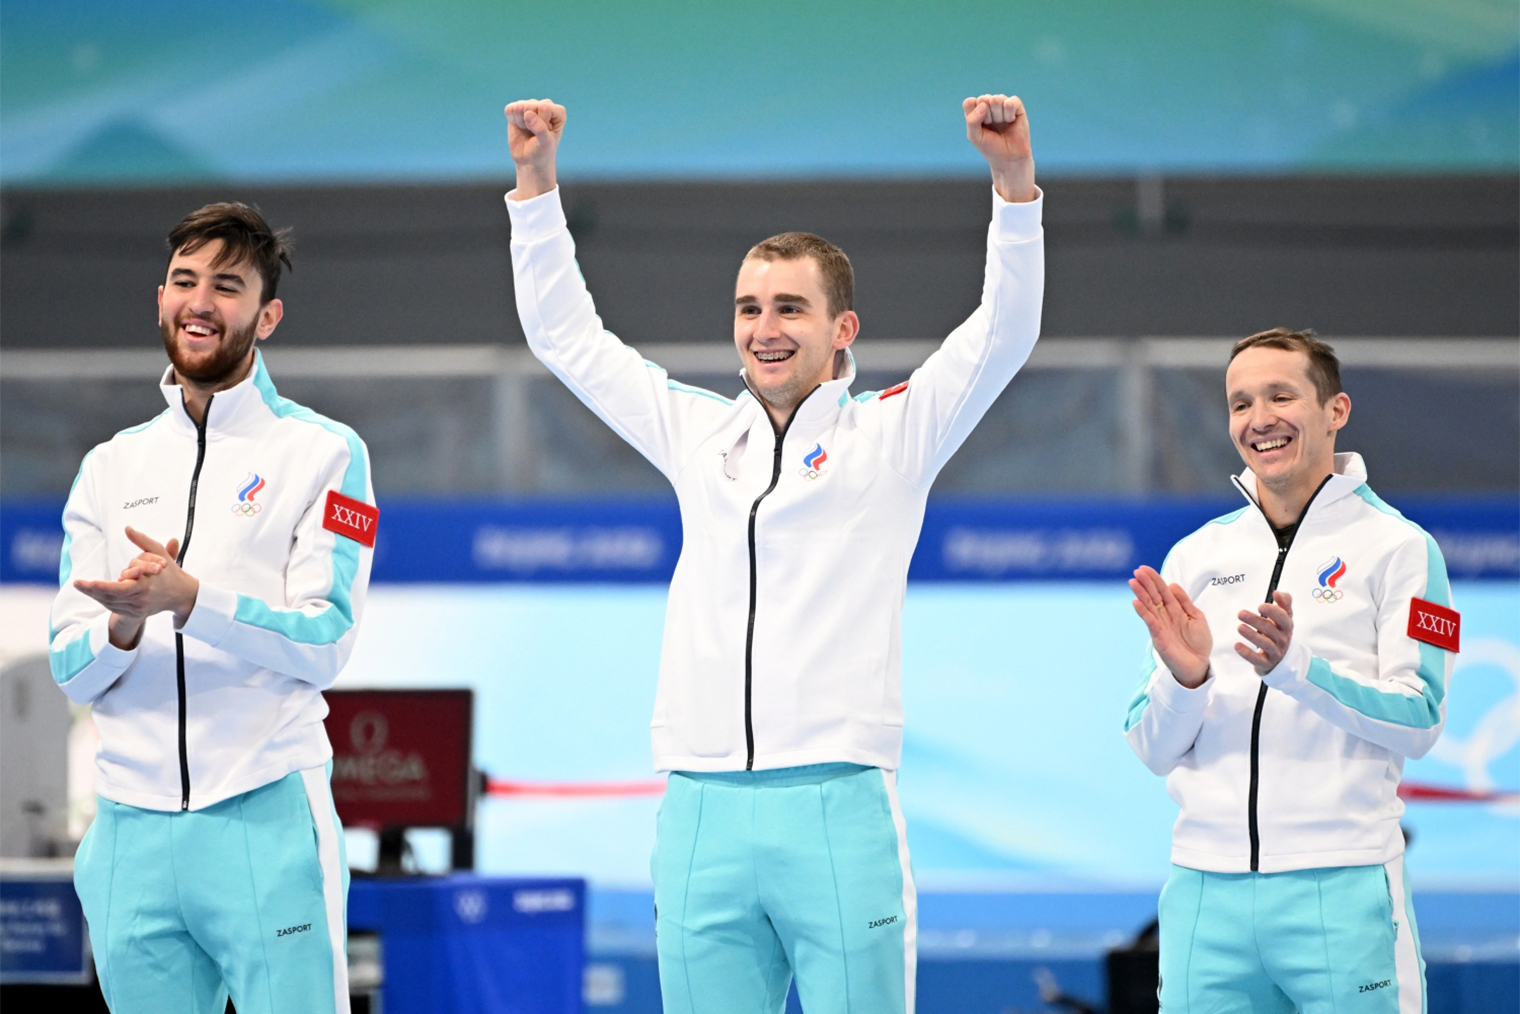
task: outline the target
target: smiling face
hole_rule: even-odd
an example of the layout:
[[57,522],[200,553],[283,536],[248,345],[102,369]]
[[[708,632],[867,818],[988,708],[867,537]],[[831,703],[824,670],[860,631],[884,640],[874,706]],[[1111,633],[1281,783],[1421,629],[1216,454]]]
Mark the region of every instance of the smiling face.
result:
[[818,385],[833,379],[836,354],[853,342],[860,327],[855,312],[847,310],[831,317],[818,263],[811,257],[767,260],[751,257],[742,262],[736,286],[734,335],[736,346],[750,384],[772,411],[772,417],[789,415],[799,402]]
[[217,264],[224,243],[219,239],[207,241],[192,252],[176,251],[170,260],[165,284],[159,288],[159,321],[165,347],[180,383],[192,383],[214,389],[242,380],[251,361],[254,342],[270,335],[282,316],[282,304],[277,298],[261,304],[263,281],[257,270],[248,262]]
[[1334,394],[1322,403],[1309,372],[1309,358],[1305,353],[1266,346],[1254,346],[1241,351],[1230,364],[1226,378],[1231,437],[1242,458],[1261,484],[1287,500],[1296,500],[1299,493],[1305,498],[1334,468],[1335,436],[1349,419],[1350,399],[1344,392]]

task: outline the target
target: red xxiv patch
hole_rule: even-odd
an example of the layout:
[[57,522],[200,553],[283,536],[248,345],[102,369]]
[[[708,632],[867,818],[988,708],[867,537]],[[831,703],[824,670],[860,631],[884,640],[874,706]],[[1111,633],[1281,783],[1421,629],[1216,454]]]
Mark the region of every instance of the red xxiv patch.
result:
[[324,508],[323,527],[352,539],[368,547],[373,547],[379,514],[378,508],[330,490]]
[[1458,612],[1419,598],[1413,598],[1407,632],[1410,637],[1453,652],[1459,652],[1460,628],[1460,616]]

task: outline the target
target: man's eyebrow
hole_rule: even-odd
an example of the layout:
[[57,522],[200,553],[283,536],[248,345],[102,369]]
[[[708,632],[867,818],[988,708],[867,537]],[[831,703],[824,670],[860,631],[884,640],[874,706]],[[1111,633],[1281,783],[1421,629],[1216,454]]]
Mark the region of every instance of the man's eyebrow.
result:
[[[212,277],[219,281],[236,283],[240,285],[246,285],[248,280],[242,275],[235,272],[217,272]],[[185,277],[193,278],[198,277],[195,271],[186,267],[177,267],[170,272],[170,278]]]
[[[800,294],[784,293],[778,293],[773,296],[773,302],[797,304],[804,306],[811,306],[810,300]],[[736,298],[735,302],[736,306],[758,305],[760,301],[754,295],[743,295]]]
[[[1264,386],[1263,393],[1270,394],[1285,391],[1295,394],[1302,393],[1291,382],[1275,381]],[[1248,392],[1241,390],[1236,390],[1228,393],[1227,400],[1231,402],[1251,397]]]

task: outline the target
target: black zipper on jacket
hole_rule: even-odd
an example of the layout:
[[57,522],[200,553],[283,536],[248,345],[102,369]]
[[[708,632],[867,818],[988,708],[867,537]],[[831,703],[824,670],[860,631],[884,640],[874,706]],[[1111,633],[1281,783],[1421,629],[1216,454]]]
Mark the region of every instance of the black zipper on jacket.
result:
[[[178,750],[182,790],[181,811],[189,810],[191,792],[187,748],[187,697],[183,635],[175,632],[178,706]],[[208,397],[200,422],[196,425],[197,433],[197,457],[189,488],[186,526],[176,557],[176,565],[182,565],[192,536],[197,493],[198,481],[206,450],[206,432],[213,395]]]
[[[777,431],[771,480],[769,486],[754,500],[749,514],[748,529],[749,573],[749,602],[745,657],[744,717],[747,753],[746,770],[752,770],[755,756],[752,710],[753,644],[757,601],[757,563],[756,530],[757,514],[761,503],[777,486],[781,472],[784,438],[802,405],[818,387],[816,387],[801,399],[784,426]],[[765,410],[765,403],[761,399],[761,407]]]
[[[1267,683],[1261,681],[1252,719],[1248,797],[1248,830],[1250,846],[1250,871],[1258,873],[1260,849],[1258,813],[1259,771],[1259,745],[1261,721],[1268,688]],[[1314,500],[1332,476],[1326,476],[1306,503],[1286,540],[1280,539],[1276,559],[1265,597],[1265,603],[1271,603],[1279,583],[1287,554]],[[1237,486],[1262,513],[1273,533],[1277,531],[1263,509],[1238,480],[1234,480]]]

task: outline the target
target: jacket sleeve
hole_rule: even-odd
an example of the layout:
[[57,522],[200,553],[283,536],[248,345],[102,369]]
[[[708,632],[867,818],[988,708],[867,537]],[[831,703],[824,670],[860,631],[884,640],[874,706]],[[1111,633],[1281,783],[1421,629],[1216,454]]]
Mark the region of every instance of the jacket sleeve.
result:
[[877,436],[889,460],[904,479],[917,486],[933,480],[1031,354],[1040,330],[1044,280],[1042,216],[1043,192],[1032,202],[1012,204],[993,191],[993,217],[988,232],[984,285],[980,305],[911,376],[906,386],[881,393],[875,406],[868,404],[864,419],[876,416]]
[[109,610],[71,585],[74,579],[109,580],[118,576],[109,572],[105,535],[95,493],[97,484],[92,451],[85,459],[69,495],[63,514],[64,538],[60,560],[60,587],[51,611],[49,660],[54,680],[71,699],[79,703],[92,703],[120,677],[136,656],[137,649],[123,650],[108,643]]
[[[1141,682],[1131,702],[1124,728],[1127,741],[1140,760],[1156,775],[1167,775],[1192,748],[1202,726],[1214,682],[1211,676],[1197,688],[1189,689],[1180,683],[1162,661],[1152,644],[1147,644]],[[1167,583],[1180,583],[1175,550],[1164,563],[1160,573]]]
[[575,251],[557,189],[526,201],[506,200],[512,224],[511,246],[516,304],[527,341],[535,356],[591,410],[667,476],[673,478],[691,451],[711,429],[700,421],[720,419],[732,401],[718,395],[671,381],[663,368],[648,362],[604,328],[574,257]]
[[201,582],[196,603],[180,632],[243,660],[323,688],[331,686],[351,654],[367,591],[374,549],[323,526],[330,490],[374,506],[367,449],[351,429],[331,422],[326,426],[342,438],[341,448],[326,458],[316,493],[293,531],[283,598],[273,602]]
[[1303,642],[1294,639],[1280,664],[1264,677],[1267,684],[1297,699],[1326,720],[1356,736],[1405,757],[1418,758],[1427,753],[1440,735],[1445,716],[1445,693],[1455,656],[1451,652],[1408,636],[1412,599],[1419,598],[1453,609],[1444,559],[1434,540],[1421,530],[1418,537],[1402,541],[1389,559],[1377,591],[1377,674],[1372,677],[1314,655]]

